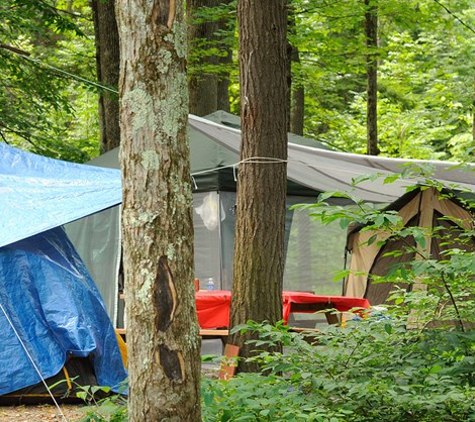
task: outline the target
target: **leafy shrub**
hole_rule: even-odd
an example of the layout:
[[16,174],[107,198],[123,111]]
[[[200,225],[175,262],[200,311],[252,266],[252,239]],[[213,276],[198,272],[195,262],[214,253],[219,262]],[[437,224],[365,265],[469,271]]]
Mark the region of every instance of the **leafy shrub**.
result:
[[[473,229],[466,230],[452,217],[456,229],[405,227],[395,211],[378,208],[343,193],[324,193],[317,204],[299,206],[324,223],[339,221],[343,228],[355,222],[376,233],[387,233],[382,239],[401,240],[402,250],[388,252],[397,256],[406,254],[415,256],[415,260],[392,265],[383,277],[373,277],[372,282],[390,282],[397,286],[425,285],[426,289],[395,288],[385,308],[372,310],[369,317],[353,319],[342,326],[329,326],[316,334],[296,334],[281,325],[275,327],[251,322],[237,329],[258,331],[260,339],[254,342],[256,350],[264,343],[282,343],[285,353],[259,352],[253,359],[259,363],[262,372],[255,374],[240,374],[228,382],[208,380],[203,383],[203,421],[248,421],[417,422],[475,421],[475,336],[474,299],[475,261],[472,243],[475,233]],[[416,185],[408,189],[424,189],[429,186],[435,187],[442,197],[454,196],[469,209],[475,209],[469,200],[474,194],[462,195],[426,178],[424,186]],[[427,239],[438,238],[444,250],[441,257],[435,259],[427,247]],[[332,196],[353,200],[354,206],[329,206],[325,201]],[[417,170],[411,168],[399,175],[387,177],[383,183],[390,183]],[[385,243],[375,234],[367,241],[368,245],[375,242]],[[379,175],[360,178],[355,183],[374,180]],[[419,177],[426,177],[425,169],[418,169]]]
[[475,393],[474,373],[475,332],[461,332],[441,330],[407,330],[406,321],[380,314],[364,320],[347,322],[346,327],[330,326],[318,335],[318,343],[309,344],[304,338],[309,335],[289,332],[285,327],[274,327],[252,323],[240,329],[258,330],[261,339],[255,343],[257,349],[262,342],[283,342],[286,353],[261,353],[254,358],[261,364],[262,372],[258,374],[240,374],[228,381],[203,380],[203,421],[330,421],[334,422],[369,421],[405,422],[462,421],[475,420],[475,403],[472,399]]
[[111,394],[109,387],[91,386],[79,386],[81,391],[77,393],[77,396],[85,401],[88,405],[85,409],[85,416],[77,422],[128,422],[127,403],[127,397],[122,394],[127,388],[126,382],[124,385],[120,387],[120,392],[117,394]]

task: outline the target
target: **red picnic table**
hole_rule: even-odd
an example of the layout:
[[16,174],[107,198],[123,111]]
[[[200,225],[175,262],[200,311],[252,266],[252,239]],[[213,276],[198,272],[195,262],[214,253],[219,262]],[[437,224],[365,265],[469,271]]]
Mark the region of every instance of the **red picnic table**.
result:
[[[370,307],[370,302],[366,299],[362,298],[339,296],[327,296],[317,295],[306,292],[283,291],[283,319],[287,325],[290,314],[294,312],[301,313],[314,313],[318,311],[322,311],[334,309],[341,312],[347,312],[354,308],[361,308],[366,309]],[[231,291],[225,291],[221,290],[209,291],[199,290],[196,294],[196,303],[199,326],[203,329],[208,329],[220,327],[228,327],[229,323],[231,296]],[[335,323],[339,321],[338,316],[330,312],[325,312],[328,323]]]

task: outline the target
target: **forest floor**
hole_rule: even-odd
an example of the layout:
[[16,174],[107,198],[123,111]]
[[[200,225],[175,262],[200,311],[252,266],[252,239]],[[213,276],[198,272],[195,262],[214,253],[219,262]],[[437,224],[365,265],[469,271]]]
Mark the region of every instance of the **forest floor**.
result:
[[0,422],[72,422],[77,422],[84,416],[86,411],[83,404],[78,404],[74,405],[71,404],[67,405],[59,405],[64,416],[61,415],[56,407],[51,405],[38,405],[4,406],[0,406]]
[[[0,422],[77,422],[87,414],[87,407],[83,404],[61,404],[60,407],[63,415],[61,415],[55,406],[47,404],[40,405],[1,406],[0,407]],[[211,378],[217,378],[218,372],[218,368],[214,365],[202,364],[202,375]]]

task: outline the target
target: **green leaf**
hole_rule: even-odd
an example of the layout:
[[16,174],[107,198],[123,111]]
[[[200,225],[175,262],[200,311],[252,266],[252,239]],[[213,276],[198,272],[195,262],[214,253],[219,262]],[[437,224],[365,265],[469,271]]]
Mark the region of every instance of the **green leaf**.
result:
[[369,239],[368,238],[367,244],[370,245],[374,243],[377,239],[377,234],[372,235]]

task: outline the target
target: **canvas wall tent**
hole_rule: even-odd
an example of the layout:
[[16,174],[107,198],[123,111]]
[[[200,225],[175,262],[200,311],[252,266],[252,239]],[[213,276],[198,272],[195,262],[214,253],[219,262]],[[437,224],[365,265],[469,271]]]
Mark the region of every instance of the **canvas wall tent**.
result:
[[[432,169],[433,177],[447,184],[457,184],[463,188],[475,191],[475,176],[473,172],[467,172],[449,162],[393,159],[337,152],[323,148],[319,144],[309,140],[302,141],[301,137],[293,138],[289,134],[287,171],[288,181],[302,189],[311,189],[311,194],[301,195],[288,189],[288,205],[297,202],[304,203],[315,202],[316,194],[327,191],[340,191],[372,203],[390,203],[405,193],[407,186],[413,185],[417,180],[398,179],[389,184],[385,183],[384,177],[400,173],[407,167],[422,167],[427,170]],[[305,211],[288,212],[287,227],[289,231],[289,241],[287,249],[284,287],[305,290],[315,290],[324,294],[329,292],[318,290],[318,286],[326,282],[328,284],[333,277],[332,271],[343,268],[343,256],[344,244],[338,242],[345,237],[337,225],[326,227],[311,221]],[[237,124],[231,125],[224,119],[219,119],[218,123],[190,115],[189,124],[194,130],[206,136],[221,148],[223,147],[235,154],[235,159],[239,160],[241,132],[236,128]],[[375,174],[382,175],[374,180],[369,179],[355,185],[354,179]],[[342,204],[350,202],[338,198],[327,201]]]
[[[348,232],[347,248],[351,256],[349,266],[350,274],[345,285],[345,293],[350,296],[365,297],[374,305],[386,303],[395,286],[391,283],[372,283],[372,276],[385,276],[391,267],[406,262],[419,258],[411,249],[415,247],[415,242],[413,238],[398,239],[390,237],[389,233],[377,233],[373,230],[364,230],[361,225]],[[471,251],[475,251],[475,238],[468,238],[466,243],[462,245],[455,240],[462,230],[472,230],[475,222],[473,213],[465,207],[463,203],[457,200],[457,196],[447,195],[448,191],[440,192],[434,188],[415,190],[406,194],[390,205],[385,209],[397,211],[405,227],[418,226],[432,230],[436,227],[441,227],[429,241],[424,252],[433,259],[448,259],[443,256],[443,251],[451,248],[458,247]],[[417,287],[400,283],[399,287],[410,290]],[[366,243],[373,235],[377,235],[377,240],[369,245]],[[390,254],[395,251],[407,251],[401,254]]]
[[[221,111],[204,118],[189,115],[189,127],[194,199],[195,259],[195,273],[202,281],[209,277],[214,277],[219,288],[231,288],[236,196],[236,174],[239,168],[241,135],[239,118]],[[475,176],[460,169],[451,168],[454,164],[434,161],[402,160],[343,153],[332,151],[315,141],[289,134],[288,159],[288,206],[298,203],[314,202],[319,193],[327,191],[343,191],[370,202],[379,203],[390,203],[405,193],[406,185],[411,185],[415,181],[399,180],[391,184],[383,183],[382,178],[353,185],[353,178],[376,173],[387,175],[401,172],[406,164],[430,166],[435,169],[435,177],[448,183],[458,183],[475,191]],[[341,294],[341,285],[332,283],[333,273],[344,266],[344,251],[346,234],[336,225],[328,227],[312,222],[305,210],[288,210],[286,225],[286,255],[284,285],[287,290],[313,290],[323,294]],[[92,161],[93,165],[118,168],[118,148]],[[75,240],[83,231],[82,223],[77,222],[72,234],[68,226],[68,232]],[[109,271],[109,277],[116,277],[118,270],[117,266],[115,272]],[[119,238],[115,236],[114,241],[118,251]],[[336,199],[336,204],[349,202]],[[87,240],[93,233],[81,237]],[[118,255],[109,262],[117,262]],[[90,255],[93,248],[88,248]]]
[[24,152],[0,143],[0,291],[0,396],[21,400],[43,397],[34,386],[41,382],[41,378],[65,377],[62,371],[64,366],[88,376],[86,382],[90,382],[92,374],[100,385],[117,386],[126,376],[114,329],[98,290],[78,254],[61,226],[71,221],[116,205],[121,201],[120,172],[62,162]]

